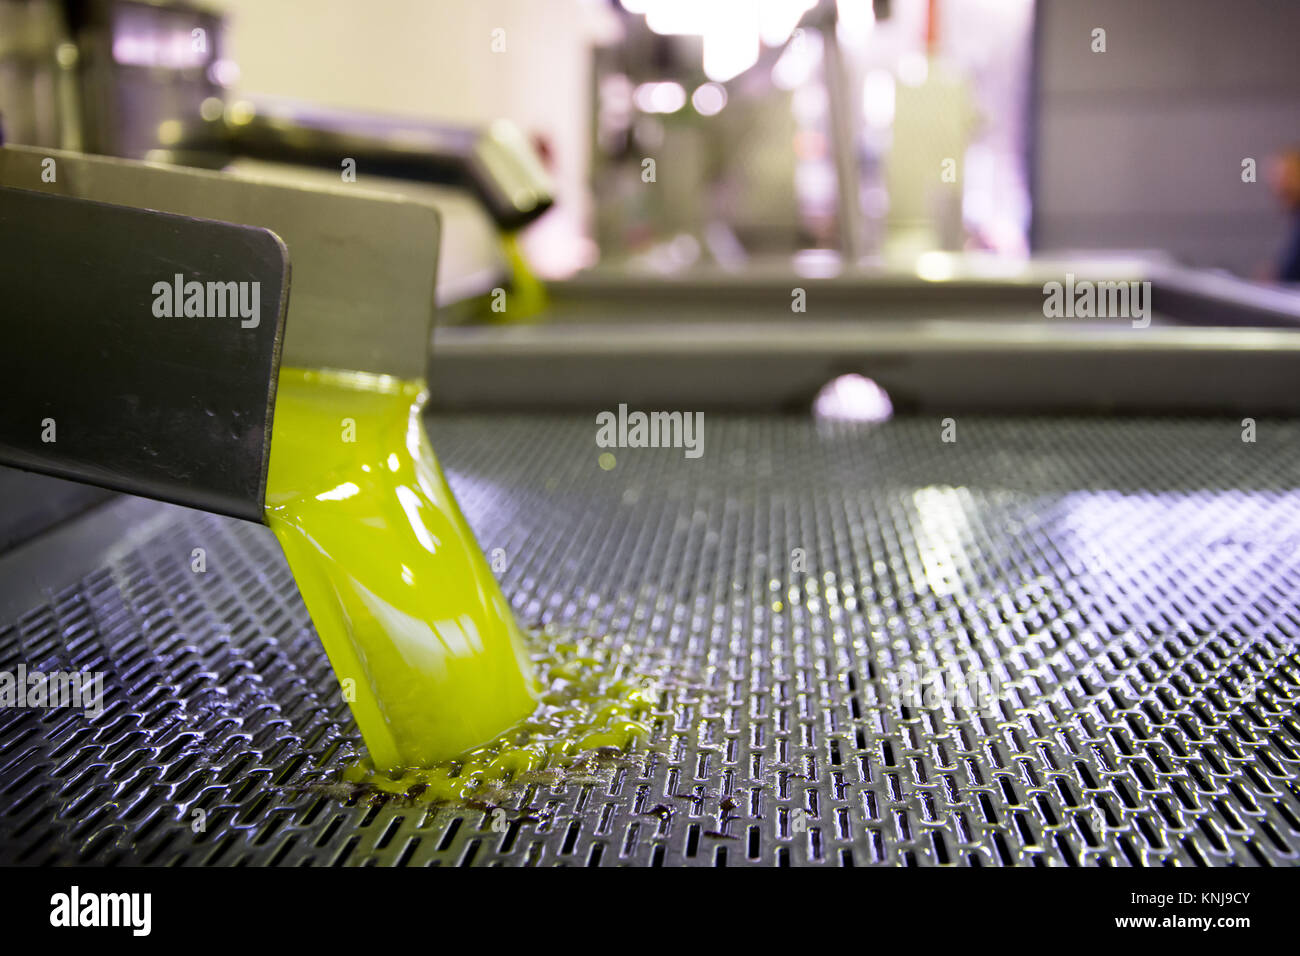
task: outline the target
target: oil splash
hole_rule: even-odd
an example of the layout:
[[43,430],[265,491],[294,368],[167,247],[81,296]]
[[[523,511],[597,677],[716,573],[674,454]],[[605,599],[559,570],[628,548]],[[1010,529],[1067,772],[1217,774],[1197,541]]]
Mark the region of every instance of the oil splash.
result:
[[532,659],[543,687],[536,711],[491,743],[426,768],[383,773],[367,758],[345,769],[341,780],[350,786],[346,797],[404,797],[415,803],[485,806],[501,804],[511,791],[531,784],[554,785],[561,783],[595,782],[625,760],[635,760],[638,745],[649,738],[660,697],[654,677],[637,673],[615,659],[609,648],[592,641],[553,640],[542,645]]
[[[408,767],[434,767],[466,751],[475,753],[536,710],[540,690],[509,606],[452,495],[434,455],[420,417],[426,394],[421,383],[370,374],[285,368],[280,371],[266,500],[266,520],[278,538],[367,747],[373,767],[389,772]],[[533,751],[498,755],[503,765],[522,766]]]

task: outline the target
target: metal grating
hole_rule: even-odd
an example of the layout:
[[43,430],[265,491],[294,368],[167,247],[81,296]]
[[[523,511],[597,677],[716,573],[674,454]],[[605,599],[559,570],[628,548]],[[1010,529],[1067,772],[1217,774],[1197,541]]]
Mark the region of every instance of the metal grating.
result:
[[[1297,864],[1300,851],[1300,423],[1261,423],[1258,444],[1244,444],[1236,421],[961,419],[956,444],[941,442],[939,422],[907,418],[872,428],[788,418],[708,415],[703,458],[668,449],[615,449],[616,466],[601,468],[592,417],[442,417],[430,423],[435,445],[484,549],[504,559],[503,583],[522,620],[555,640],[596,634],[664,683],[664,708],[645,759],[616,761],[597,779],[517,788],[504,803],[506,827],[486,808],[436,808],[347,796],[329,786],[360,744],[273,538],[257,526],[133,500],[109,506],[149,520],[88,575],[15,620],[0,621],[0,667],[105,670],[109,707],[97,718],[78,711],[0,710],[0,861],[17,863],[714,865]],[[991,680],[993,703],[925,691],[950,689],[950,668]],[[207,548],[208,573],[190,573],[190,548]]]

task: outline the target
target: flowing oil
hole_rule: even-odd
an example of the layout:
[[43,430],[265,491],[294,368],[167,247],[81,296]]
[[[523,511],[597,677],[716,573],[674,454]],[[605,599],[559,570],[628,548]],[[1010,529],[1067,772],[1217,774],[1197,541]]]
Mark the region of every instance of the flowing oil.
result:
[[280,542],[370,755],[344,778],[382,792],[425,793],[431,799],[456,800],[530,774],[569,766],[584,753],[629,747],[650,732],[646,719],[656,699],[650,682],[606,667],[579,642],[547,646],[536,655],[541,681],[506,599],[456,503],[434,454],[421,419],[426,393],[422,383],[365,373],[285,368],[280,371],[266,500],[267,520]]

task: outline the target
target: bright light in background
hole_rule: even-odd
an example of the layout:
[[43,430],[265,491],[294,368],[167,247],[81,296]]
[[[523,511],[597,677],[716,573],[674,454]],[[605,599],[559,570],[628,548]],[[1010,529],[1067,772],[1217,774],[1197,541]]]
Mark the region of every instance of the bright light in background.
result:
[[827,420],[861,422],[883,422],[891,418],[893,411],[892,403],[884,390],[872,380],[856,373],[840,375],[824,386],[814,400],[813,411],[815,417]]
[[706,83],[697,88],[692,95],[691,101],[693,106],[702,116],[713,116],[720,112],[725,106],[727,102],[727,95],[724,87],[715,83]]
[[918,256],[915,269],[919,278],[928,281],[946,281],[952,279],[956,273],[956,266],[954,257],[948,253],[940,251],[927,251]]
[[867,0],[837,0],[837,35],[843,43],[854,46],[861,45],[871,33],[875,25],[875,17],[872,3]]
[[702,35],[717,15],[710,0],[642,0],[643,12],[646,17],[647,26],[654,32],[661,34]]
[[206,50],[196,50],[189,33],[138,32],[123,31],[113,38],[112,51],[113,59],[118,64],[151,68],[188,69],[200,66],[209,58]]
[[633,102],[639,110],[645,113],[673,113],[683,108],[687,99],[685,89],[676,81],[645,83],[637,86],[633,94]]
[[863,112],[866,123],[872,128],[887,129],[893,124],[895,112],[895,83],[893,75],[885,70],[876,69],[868,72],[865,78],[863,88]]
[[900,82],[910,86],[920,86],[924,84],[928,77],[929,62],[926,56],[920,53],[912,52],[903,54],[898,61],[898,75]]
[[624,9],[633,14],[644,14],[649,30],[664,35],[693,35],[703,37],[703,71],[714,82],[726,82],[757,63],[762,42],[774,47],[785,42],[797,25],[803,13],[814,5],[815,0],[619,0]]
[[[703,36],[703,68],[706,76],[717,82],[724,82],[744,72],[757,62],[760,50],[760,41],[758,21],[748,0],[737,0],[733,3],[727,3],[723,0],[713,0],[719,11],[719,17]],[[720,13],[724,4],[730,8],[726,14]]]
[[208,76],[211,82],[224,87],[231,87],[238,83],[240,76],[239,66],[232,60],[222,58],[212,62],[208,71]]
[[793,255],[792,263],[796,274],[803,277],[816,278],[827,278],[839,275],[843,267],[842,258],[837,251],[828,249],[807,249],[798,251]]
[[800,37],[786,48],[772,68],[772,82],[778,88],[784,90],[793,90],[807,82],[822,59],[823,49],[821,34],[806,30]]
[[815,6],[816,0],[758,0],[757,4],[761,38],[766,45],[773,47],[783,44],[791,35],[805,12]]

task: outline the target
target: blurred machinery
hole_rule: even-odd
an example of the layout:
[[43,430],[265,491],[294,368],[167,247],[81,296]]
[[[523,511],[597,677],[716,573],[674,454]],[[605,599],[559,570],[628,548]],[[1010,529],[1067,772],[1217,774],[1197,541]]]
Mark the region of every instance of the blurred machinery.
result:
[[377,116],[356,115],[286,103],[229,100],[226,90],[238,69],[224,54],[224,22],[218,11],[200,5],[127,0],[3,0],[0,4],[0,67],[7,82],[0,89],[0,108],[11,142],[215,168],[241,157],[324,167],[340,173],[345,159],[375,175],[447,185],[471,191],[502,229],[516,229],[545,212],[553,201],[552,188],[530,145],[514,127],[499,120],[480,131]]
[[[1024,254],[1029,217],[1026,165],[1032,11],[1030,3],[941,5],[923,0],[877,5],[796,0],[750,5],[719,21],[714,7],[630,0],[618,3],[624,38],[596,51],[595,190],[602,198],[597,227],[603,251],[616,259],[629,255],[660,271],[679,271],[699,261],[734,267],[750,256],[760,260],[818,247],[842,255],[845,265],[909,262],[924,251],[980,248]],[[670,172],[650,191],[640,184],[645,158],[661,157]]]

